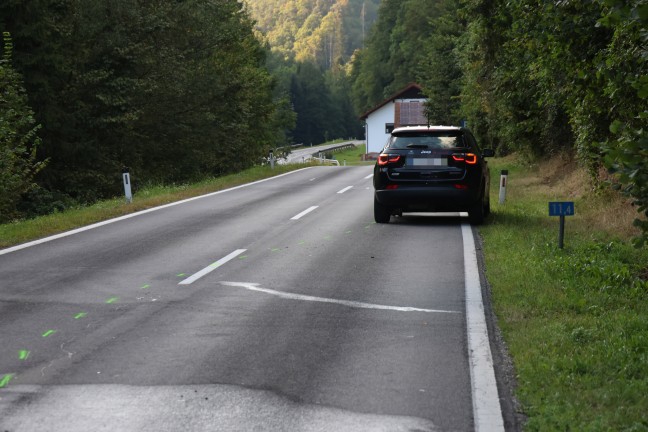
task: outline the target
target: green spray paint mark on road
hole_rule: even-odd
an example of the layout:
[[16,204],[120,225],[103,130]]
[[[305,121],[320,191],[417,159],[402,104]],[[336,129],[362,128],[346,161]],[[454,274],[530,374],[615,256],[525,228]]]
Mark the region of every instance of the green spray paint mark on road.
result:
[[271,252],[276,252],[280,250],[279,248],[275,248],[271,249]]
[[146,284],[141,287],[139,288],[142,289],[146,289],[150,288],[150,285],[148,284]]
[[347,230],[349,231],[345,231],[345,235],[346,234],[352,233],[352,230]]
[[179,277],[183,277],[187,275],[184,273],[180,273],[175,276]]
[[302,245],[306,243],[307,242],[303,241],[301,241],[297,244]]
[[50,336],[57,332],[56,330],[50,330],[52,329],[48,330],[42,334],[42,337],[45,338]]
[[238,258],[242,260],[248,258],[248,256],[246,255],[242,255],[244,256],[241,256]]
[[79,320],[77,319],[83,318],[87,316],[87,313],[85,312],[79,312],[81,313],[77,313],[74,317],[74,319]]
[[5,374],[1,380],[0,381],[0,388],[5,388],[14,377],[14,374]]
[[22,360],[27,360],[30,354],[30,351],[26,350],[20,350],[19,353],[19,359]]
[[113,297],[108,299],[107,299],[105,303],[110,304],[114,303],[120,298],[118,297]]

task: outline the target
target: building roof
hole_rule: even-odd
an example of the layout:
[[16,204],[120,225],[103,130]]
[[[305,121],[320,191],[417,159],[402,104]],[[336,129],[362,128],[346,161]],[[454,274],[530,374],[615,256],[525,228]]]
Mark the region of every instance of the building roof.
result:
[[425,95],[423,94],[421,86],[415,83],[410,83],[405,87],[386,99],[376,106],[362,114],[360,118],[362,120],[366,119],[370,115],[384,106],[393,101],[397,99],[426,99]]

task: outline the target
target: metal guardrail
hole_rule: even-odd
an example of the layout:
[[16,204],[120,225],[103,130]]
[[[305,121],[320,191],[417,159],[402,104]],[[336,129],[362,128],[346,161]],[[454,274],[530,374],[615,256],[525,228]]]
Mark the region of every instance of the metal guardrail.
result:
[[340,166],[340,162],[334,159],[318,158],[320,157],[317,157],[313,156],[309,159],[319,161],[319,163],[329,163],[333,165]]
[[287,154],[284,162],[280,161],[277,163],[297,163],[315,159],[323,163],[328,163],[340,166],[340,162],[331,162],[324,157],[327,154],[350,148],[356,148],[358,144],[362,143],[362,141],[355,140],[355,141],[336,144],[321,145],[313,148],[301,148]]
[[328,148],[328,149],[323,152],[333,152],[343,150],[349,148],[355,148],[356,146],[355,144],[349,143],[344,143],[346,144],[341,144],[337,146]]
[[[346,142],[348,143],[341,144],[337,146],[330,147],[325,151],[335,151],[344,149],[349,148],[356,147],[356,145],[352,143]],[[280,150],[288,148],[296,149],[299,148],[308,148],[306,145],[305,147],[303,143],[296,143],[298,144],[286,145],[288,146],[279,147],[275,150]]]

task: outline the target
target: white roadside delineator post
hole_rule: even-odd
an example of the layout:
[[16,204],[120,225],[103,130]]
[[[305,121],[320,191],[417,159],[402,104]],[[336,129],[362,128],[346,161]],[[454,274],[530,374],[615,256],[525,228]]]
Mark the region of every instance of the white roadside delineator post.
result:
[[502,170],[501,173],[500,183],[499,196],[499,204],[503,204],[505,202],[506,196],[507,179],[508,175],[508,170]]
[[126,201],[127,203],[131,204],[133,199],[132,195],[131,184],[130,176],[128,168],[124,168],[123,171],[123,181],[125,193]]

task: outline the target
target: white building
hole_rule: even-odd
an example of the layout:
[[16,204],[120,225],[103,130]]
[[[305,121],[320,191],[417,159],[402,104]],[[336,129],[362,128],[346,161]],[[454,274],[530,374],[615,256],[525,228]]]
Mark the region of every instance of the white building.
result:
[[427,100],[418,84],[412,83],[361,116],[361,120],[365,120],[365,134],[367,146],[367,154],[380,152],[387,141],[392,130],[396,127],[408,125],[419,125],[427,123],[424,104]]

